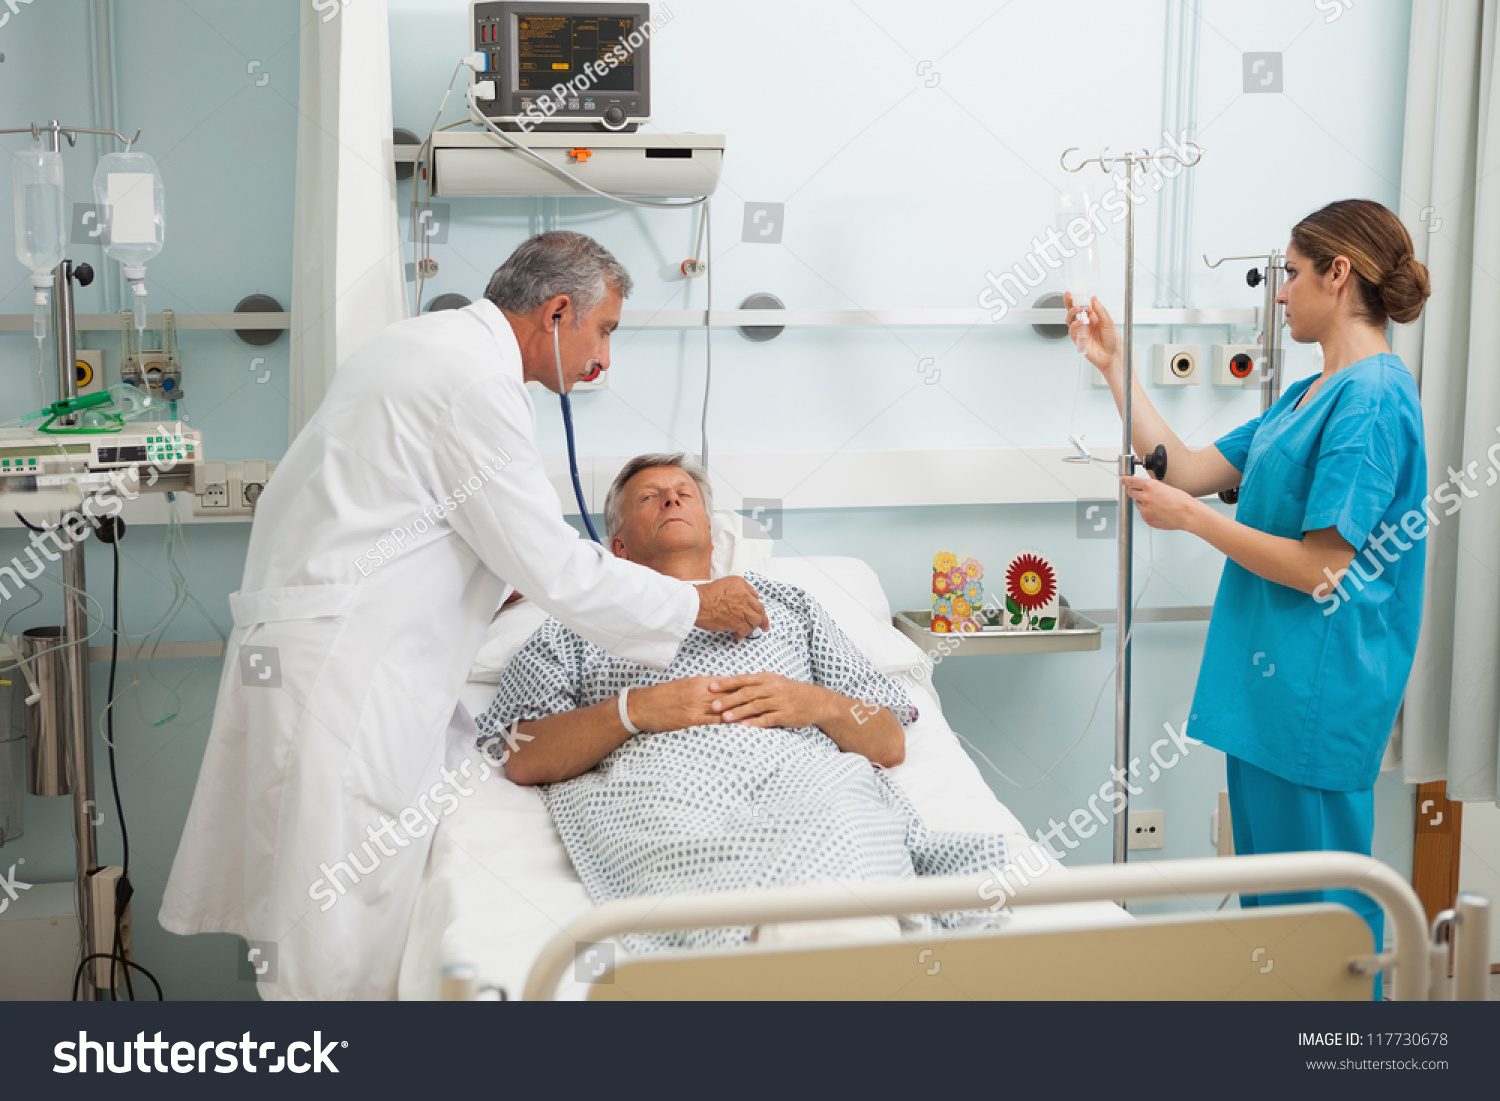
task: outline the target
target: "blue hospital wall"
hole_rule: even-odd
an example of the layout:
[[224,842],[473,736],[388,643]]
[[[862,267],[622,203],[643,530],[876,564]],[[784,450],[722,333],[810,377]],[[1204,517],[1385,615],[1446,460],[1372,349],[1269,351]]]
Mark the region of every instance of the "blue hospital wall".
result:
[[[745,5],[675,0],[654,52],[655,125],[665,131],[725,132],[730,145],[712,219],[717,306],[766,290],[796,308],[973,308],[990,272],[1016,264],[1049,226],[1060,150],[1159,144],[1165,5],[1092,3],[1052,4],[903,4]],[[249,292],[290,299],[298,28],[310,4],[194,2],[117,6],[120,125],[140,128],[167,181],[168,245],[151,269],[152,308],[223,312]],[[1356,5],[1330,23],[1331,2],[1231,3],[1203,3],[1197,119],[1208,156],[1195,172],[1190,255],[1254,252],[1282,243],[1298,216],[1334,197],[1360,194],[1394,204],[1398,192],[1408,4]],[[1077,356],[1020,325],[982,329],[790,330],[766,345],[718,334],[709,427],[715,451],[1055,446],[1075,427],[1107,455],[1119,423],[1106,393],[1078,386]],[[998,796],[1031,828],[1067,818],[1107,779],[1112,743],[1112,630],[1099,653],[948,660],[935,673],[946,712]],[[136,953],[175,997],[253,997],[231,937],[172,938],[154,920],[203,752],[220,662],[163,661],[123,667],[115,732],[136,884]],[[859,555],[877,570],[894,607],[922,607],[934,550],[968,550],[996,569],[1023,547],[1049,554],[1075,607],[1114,605],[1114,543],[1077,539],[1073,504],[789,512],[778,555]],[[449,290],[477,297],[488,274],[526,234],[556,225],[596,234],[636,276],[631,309],[702,307],[707,286],[676,274],[697,239],[697,214],[566,200],[453,200],[452,225],[424,299]],[[621,333],[609,390],[576,397],[577,430],[585,453],[697,448],[703,374],[701,332]],[[187,415],[219,458],[278,457],[286,447],[286,341],[251,350],[227,333],[183,334]],[[25,6],[0,32],[0,97],[13,121],[92,119],[87,55],[74,47],[88,18],[83,0]],[[466,2],[390,0],[394,123],[425,134],[465,40]],[[1141,624],[1135,632],[1134,725],[1140,750],[1187,716],[1205,625]],[[1223,757],[1199,745],[1135,801],[1166,814],[1165,857],[1204,856]],[[1210,603],[1223,557],[1190,537],[1141,530],[1136,575],[1145,606]],[[187,525],[182,532],[192,592],[222,631],[243,563],[247,527]],[[135,636],[162,619],[176,602],[161,527],[140,527],[122,548],[124,625]],[[1189,443],[1204,443],[1258,411],[1256,397],[1205,386],[1151,392],[1160,409]],[[35,882],[68,879],[73,869],[67,800],[27,798],[27,835],[9,847]],[[37,407],[36,350],[29,336],[0,334],[1,421]],[[1388,777],[1379,783],[1376,855],[1409,870],[1410,796]],[[1187,302],[1208,308],[1257,306],[1239,265],[1193,270]],[[1285,91],[1275,96],[1243,93],[1242,51],[1283,51]],[[745,202],[786,203],[785,235],[776,246],[741,241]],[[1138,219],[1138,301],[1153,306],[1157,206],[1148,200]],[[59,621],[55,585],[34,609],[21,597],[0,604],[13,629]],[[96,150],[84,143],[68,155],[69,200],[86,201]],[[189,602],[163,631],[167,640],[214,639],[214,629]],[[1101,297],[1119,305],[1122,256],[1118,231],[1106,242]],[[1140,343],[1242,339],[1222,328],[1143,331]],[[0,313],[29,311],[25,273],[12,263]],[[564,450],[554,401],[540,396],[542,449]],[[110,559],[93,545],[88,560],[93,594],[108,603]],[[1067,856],[1070,863],[1108,860],[1108,833],[1095,833]],[[119,832],[106,794],[101,857],[120,860]],[[99,285],[78,295],[82,313],[106,308]],[[1316,369],[1305,349],[1292,350],[1291,377]],[[105,665],[93,666],[96,715],[106,698]],[[24,545],[10,529],[0,533],[0,561]],[[0,253],[11,253],[10,218],[0,218]],[[101,792],[108,792],[103,744],[96,741]],[[928,385],[920,364],[930,357],[941,375]],[[92,333],[84,346],[117,347]],[[137,62],[166,53],[172,66]]]

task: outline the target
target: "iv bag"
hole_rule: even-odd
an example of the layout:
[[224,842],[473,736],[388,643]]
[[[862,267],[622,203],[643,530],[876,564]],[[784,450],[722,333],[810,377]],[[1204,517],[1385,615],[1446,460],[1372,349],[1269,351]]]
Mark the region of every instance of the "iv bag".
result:
[[[1075,305],[1086,307],[1099,282],[1101,262],[1097,228],[1089,220],[1090,198],[1087,188],[1079,181],[1068,185],[1057,193],[1053,226],[1062,237],[1057,246],[1062,259],[1062,274],[1065,286],[1073,297]],[[1079,239],[1088,242],[1079,246]]]
[[146,264],[160,253],[164,240],[164,188],[158,168],[150,156],[139,152],[109,153],[100,159],[94,177],[95,204],[106,211],[109,227],[104,247],[106,255],[123,265],[126,278],[135,296],[134,309],[137,330],[144,330],[146,321],[144,276]]
[[48,292],[54,281],[53,269],[62,262],[66,246],[63,191],[63,165],[61,153],[28,148],[13,155],[13,183],[16,254],[21,264],[31,271],[34,291],[34,334],[39,342],[45,337]]

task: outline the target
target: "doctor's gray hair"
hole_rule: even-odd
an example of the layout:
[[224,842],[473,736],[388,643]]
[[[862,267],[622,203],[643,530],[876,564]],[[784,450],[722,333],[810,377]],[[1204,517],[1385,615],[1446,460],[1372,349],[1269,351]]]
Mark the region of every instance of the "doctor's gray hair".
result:
[[485,291],[485,297],[500,308],[518,314],[529,314],[557,295],[567,295],[573,303],[574,329],[603,301],[609,288],[616,289],[623,299],[631,294],[632,281],[627,270],[610,252],[589,236],[571,231],[556,230],[543,233],[524,241],[493,274]]
[[699,488],[706,512],[711,519],[714,509],[712,488],[708,475],[701,465],[680,452],[642,454],[628,461],[614,480],[606,496],[605,509],[606,538],[613,538],[623,526],[623,492],[626,485],[635,475],[652,468],[673,467],[681,469],[691,477]]

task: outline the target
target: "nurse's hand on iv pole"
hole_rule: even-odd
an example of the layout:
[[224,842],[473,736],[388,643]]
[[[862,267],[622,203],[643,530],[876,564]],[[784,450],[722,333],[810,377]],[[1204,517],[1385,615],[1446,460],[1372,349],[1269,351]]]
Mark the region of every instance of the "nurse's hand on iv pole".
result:
[[1147,475],[1130,475],[1120,479],[1133,501],[1142,520],[1153,528],[1161,530],[1191,530],[1192,522],[1207,506],[1182,490],[1159,481]]
[[757,628],[769,630],[770,624],[758,594],[742,577],[731,576],[697,586],[700,608],[694,625],[711,632],[732,632],[737,639],[743,639]]
[[[1110,315],[1095,295],[1086,307],[1087,317],[1086,331],[1087,342],[1081,350],[1092,364],[1107,378],[1118,369],[1121,344],[1116,327]],[[1064,294],[1070,338],[1077,347],[1081,330],[1085,329],[1084,315],[1085,307],[1075,306],[1071,293]]]

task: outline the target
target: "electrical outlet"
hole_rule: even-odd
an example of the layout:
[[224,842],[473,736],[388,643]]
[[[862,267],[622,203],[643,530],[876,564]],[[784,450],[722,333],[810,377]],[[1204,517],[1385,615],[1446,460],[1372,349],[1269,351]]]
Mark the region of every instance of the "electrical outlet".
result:
[[231,515],[229,489],[228,464],[222,461],[204,461],[194,465],[192,491],[194,495],[193,515],[211,515],[220,516]]
[[1259,345],[1232,345],[1214,344],[1212,348],[1213,384],[1221,386],[1242,387],[1259,381],[1259,375],[1256,369],[1260,354]]
[[1200,378],[1199,366],[1202,359],[1202,350],[1200,345],[1153,345],[1152,379],[1156,386],[1198,385]]
[[193,471],[194,516],[249,517],[254,515],[256,503],[278,463],[261,460],[243,460],[237,462],[207,461],[196,464]]
[[1129,811],[1127,822],[1127,848],[1131,850],[1162,849],[1164,841],[1164,811],[1160,810]]

